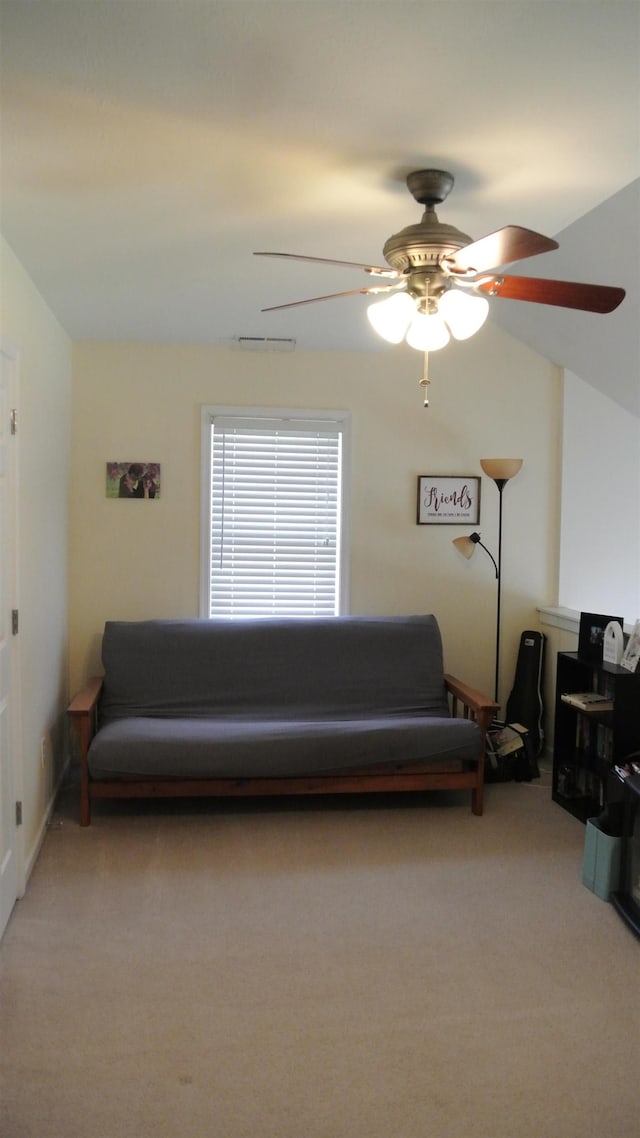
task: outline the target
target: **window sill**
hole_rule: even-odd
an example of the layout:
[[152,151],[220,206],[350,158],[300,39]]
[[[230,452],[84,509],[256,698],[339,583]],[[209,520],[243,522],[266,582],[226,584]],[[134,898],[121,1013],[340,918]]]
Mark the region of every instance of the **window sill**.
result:
[[[562,629],[562,630],[579,634],[580,621],[581,613],[572,609],[561,607],[549,607],[546,606],[537,608],[541,625]],[[632,625],[625,623],[623,627],[625,633],[629,634],[632,630]]]
[[572,632],[578,635],[580,622],[580,613],[572,609],[561,607],[538,607],[540,624],[561,629],[565,631]]

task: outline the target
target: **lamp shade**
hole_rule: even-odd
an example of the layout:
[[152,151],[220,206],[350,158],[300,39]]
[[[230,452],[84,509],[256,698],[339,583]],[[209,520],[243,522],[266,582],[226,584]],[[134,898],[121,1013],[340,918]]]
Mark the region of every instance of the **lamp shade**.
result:
[[450,336],[444,321],[438,314],[429,314],[417,313],[408,328],[406,336],[406,341],[409,346],[420,351],[433,351],[442,348],[449,342]]
[[514,458],[508,459],[501,459],[494,458],[490,459],[481,459],[480,462],[481,467],[485,474],[495,480],[507,481],[516,475],[521,469],[523,464],[523,460]]
[[372,304],[367,309],[367,316],[374,330],[386,340],[391,343],[397,344],[403,340],[409,324],[416,314],[416,308],[415,301],[405,292],[400,292]]
[[458,340],[465,340],[475,334],[485,322],[489,311],[489,303],[486,298],[468,294],[459,289],[451,288],[441,298],[438,305],[438,312],[445,321],[452,335]]
[[474,534],[472,535],[466,535],[453,539],[453,544],[466,559],[470,559],[473,555],[480,535]]

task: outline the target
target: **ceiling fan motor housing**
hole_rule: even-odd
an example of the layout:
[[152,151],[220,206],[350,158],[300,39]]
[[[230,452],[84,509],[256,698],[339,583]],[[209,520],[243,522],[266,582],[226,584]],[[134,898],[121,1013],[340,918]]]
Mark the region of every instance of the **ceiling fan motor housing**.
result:
[[447,280],[439,268],[442,259],[471,243],[472,238],[450,225],[440,223],[434,211],[427,209],[421,222],[407,227],[388,238],[383,248],[383,256],[389,265],[409,278],[407,288],[422,296],[428,288],[429,292],[444,285]]
[[388,263],[396,270],[403,272],[408,269],[433,266],[437,267],[439,260],[454,253],[459,249],[471,243],[473,239],[453,226],[439,222],[434,211],[426,211],[421,222],[407,227],[387,239],[383,248],[383,254]]

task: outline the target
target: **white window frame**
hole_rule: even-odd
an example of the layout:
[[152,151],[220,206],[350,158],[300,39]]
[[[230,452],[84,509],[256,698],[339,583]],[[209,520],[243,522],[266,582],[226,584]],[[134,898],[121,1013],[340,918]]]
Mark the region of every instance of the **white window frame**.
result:
[[[324,410],[288,409],[269,407],[234,407],[218,405],[206,405],[201,408],[201,548],[200,581],[200,616],[206,618],[210,617],[210,578],[212,537],[211,502],[212,425],[216,418],[238,419],[271,421],[277,420],[297,422],[301,425],[313,423],[335,425],[341,434],[342,450],[339,513],[340,523],[340,543],[338,573],[338,614],[343,615],[349,612],[348,580],[350,525],[348,505],[350,498],[351,444],[351,415],[348,411]],[[231,617],[227,619],[243,619],[238,617]]]

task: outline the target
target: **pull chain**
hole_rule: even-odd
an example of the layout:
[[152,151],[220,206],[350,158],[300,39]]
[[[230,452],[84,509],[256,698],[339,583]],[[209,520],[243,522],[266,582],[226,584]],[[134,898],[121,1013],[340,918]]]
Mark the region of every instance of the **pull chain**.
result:
[[430,383],[429,375],[428,373],[429,363],[428,352],[425,351],[424,356],[424,363],[423,376],[419,381],[419,385],[424,388],[424,407],[428,409],[429,403],[428,390]]

